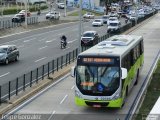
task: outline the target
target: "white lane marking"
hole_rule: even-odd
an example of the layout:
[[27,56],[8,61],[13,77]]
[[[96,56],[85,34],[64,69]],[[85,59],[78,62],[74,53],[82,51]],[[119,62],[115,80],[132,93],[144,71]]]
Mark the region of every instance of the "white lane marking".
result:
[[49,40],[45,42],[47,43],[52,42],[56,40],[57,39],[52,39],[54,40]]
[[0,77],[3,77],[11,73],[9,72],[6,73],[2,75],[0,75]]
[[36,39],[34,38],[32,39],[22,41],[24,42],[28,42]]
[[78,40],[79,39],[75,39],[75,40],[70,41],[67,43],[71,43]]
[[21,45],[16,48],[21,48],[25,46],[23,45]]
[[36,62],[38,62],[42,60],[47,58],[48,57],[45,57],[41,58],[35,61]]
[[62,104],[63,103],[68,96],[69,95],[65,95],[61,102],[59,103]]
[[59,34],[58,35],[58,36],[62,36],[62,33],[61,33]]
[[38,49],[41,50],[49,46],[45,46]]
[[48,38],[44,38],[39,40],[37,41],[43,41],[47,39]]
[[54,40],[49,40],[51,41],[46,41],[46,43],[49,43],[53,41]]
[[6,119],[10,116],[18,111],[28,104],[30,103],[41,95],[43,94],[54,86],[56,85],[65,79],[70,76],[70,73],[67,74],[53,83],[47,87],[43,89],[43,90],[39,92],[35,95],[32,97],[28,99],[17,107],[12,110],[4,115],[3,118]]
[[74,85],[70,88],[73,89],[74,89],[75,85]]
[[55,111],[53,111],[51,115],[48,119],[49,120],[51,120],[52,116],[57,112]]
[[64,51],[70,48],[71,47],[68,47],[66,48],[62,50]]

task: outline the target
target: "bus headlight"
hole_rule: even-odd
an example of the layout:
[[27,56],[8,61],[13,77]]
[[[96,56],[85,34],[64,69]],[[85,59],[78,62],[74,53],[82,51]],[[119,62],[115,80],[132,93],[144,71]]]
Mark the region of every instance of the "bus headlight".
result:
[[79,91],[75,90],[75,96],[80,97],[78,98],[82,98],[82,96],[81,96]]
[[120,97],[120,93],[118,92],[116,93],[115,94],[113,98],[114,99],[118,99]]

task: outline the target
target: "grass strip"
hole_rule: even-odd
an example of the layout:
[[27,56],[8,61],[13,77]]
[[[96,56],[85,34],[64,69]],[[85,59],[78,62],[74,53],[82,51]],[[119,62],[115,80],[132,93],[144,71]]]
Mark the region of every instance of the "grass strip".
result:
[[[83,16],[86,12],[88,12],[92,13],[96,16],[102,16],[102,14],[100,14],[88,11],[84,10],[83,9],[81,13],[82,13]],[[79,16],[79,11],[75,11],[77,12],[74,12],[68,15],[69,16]]]

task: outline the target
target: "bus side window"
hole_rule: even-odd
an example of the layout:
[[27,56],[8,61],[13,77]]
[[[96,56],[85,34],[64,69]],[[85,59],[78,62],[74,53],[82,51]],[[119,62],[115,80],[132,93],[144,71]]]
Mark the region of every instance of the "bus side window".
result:
[[129,70],[131,67],[131,60],[129,52],[127,55],[127,69]]
[[130,63],[132,67],[134,63],[133,53],[133,50],[131,50],[130,53],[130,60],[131,62]]
[[128,72],[131,66],[131,64],[130,59],[131,61],[130,57],[131,59],[130,54],[127,54],[122,60],[122,67],[126,68],[128,70]]
[[138,55],[136,55],[138,59],[140,56],[140,52],[139,45],[140,45],[139,43],[136,47],[136,53]]
[[140,43],[140,55],[142,55],[144,51],[143,44],[143,39]]
[[136,62],[137,58],[137,51],[136,46],[133,50],[133,64]]

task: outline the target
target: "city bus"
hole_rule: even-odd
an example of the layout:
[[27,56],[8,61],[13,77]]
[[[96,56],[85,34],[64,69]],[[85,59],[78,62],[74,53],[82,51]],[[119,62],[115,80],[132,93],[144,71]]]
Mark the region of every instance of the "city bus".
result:
[[79,54],[77,57],[76,66],[72,67],[71,74],[76,79],[75,86],[75,104],[79,106],[103,107],[109,107],[120,108],[124,105],[126,98],[129,93],[129,92],[133,86],[138,84],[138,79],[139,73],[143,65],[144,61],[144,57],[143,38],[142,36],[130,35],[115,35],[101,42],[87,50]]

